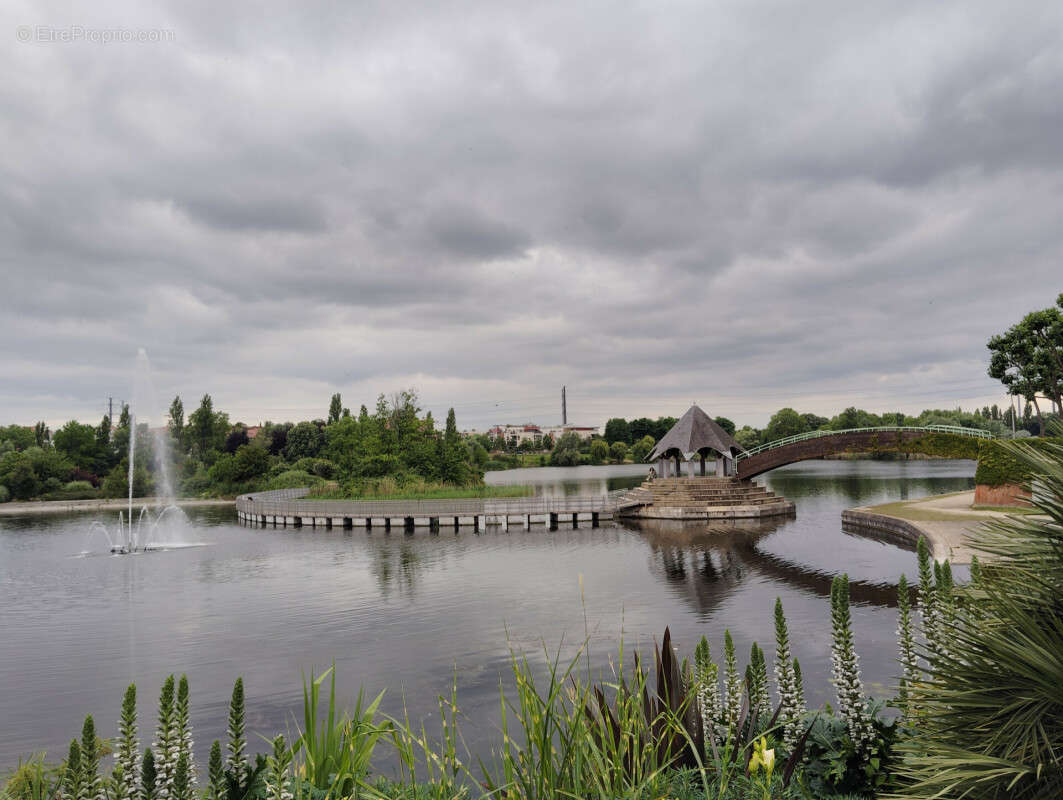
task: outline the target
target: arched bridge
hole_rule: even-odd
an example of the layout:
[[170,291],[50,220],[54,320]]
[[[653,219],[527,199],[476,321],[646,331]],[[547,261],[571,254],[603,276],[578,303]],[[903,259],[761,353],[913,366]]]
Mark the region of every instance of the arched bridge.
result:
[[956,426],[933,425],[922,427],[896,426],[848,429],[835,431],[813,431],[773,441],[745,451],[736,457],[738,478],[749,479],[775,468],[799,461],[846,453],[894,451],[907,452],[925,452],[918,446],[919,440],[925,440],[930,434],[982,439],[992,439],[993,435],[986,431]]

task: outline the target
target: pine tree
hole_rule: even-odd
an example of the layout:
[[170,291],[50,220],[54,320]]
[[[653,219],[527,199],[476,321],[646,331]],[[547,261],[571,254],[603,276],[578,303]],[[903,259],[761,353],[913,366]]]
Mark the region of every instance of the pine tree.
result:
[[208,764],[208,785],[206,795],[206,800],[222,800],[225,796],[225,786],[224,769],[219,740],[214,740],[211,747]]
[[723,713],[719,685],[719,669],[716,663],[711,660],[711,651],[707,639],[703,636],[695,649],[694,660],[698,703],[703,724],[706,748],[711,750],[711,741],[719,742],[720,731],[723,725]]
[[140,790],[140,764],[139,759],[140,747],[137,735],[136,684],[129,684],[124,696],[118,730],[119,734],[114,753],[115,761],[114,788],[115,800],[136,800]]
[[279,735],[273,741],[273,753],[267,758],[266,800],[292,800],[291,783],[289,772],[292,755],[285,743],[284,737]]
[[846,721],[849,734],[857,753],[865,759],[869,758],[875,734],[868,710],[859,673],[859,663],[852,636],[848,577],[844,574],[833,578],[831,595],[833,638],[831,663],[834,683],[838,693],[838,711]]
[[244,715],[244,690],[242,677],[238,677],[234,685],[231,699],[228,724],[228,750],[227,769],[240,776],[247,766]]
[[157,774],[153,750],[150,747],[145,750],[141,764],[141,773],[140,796],[141,800],[154,800],[156,796],[156,792]]
[[175,736],[178,748],[178,756],[184,754],[188,762],[188,776],[190,790],[194,792],[196,785],[193,756],[193,742],[189,709],[189,687],[187,676],[182,674],[178,684],[175,706]]
[[169,800],[172,796],[172,787],[177,760],[180,753],[180,744],[178,740],[176,727],[175,692],[174,675],[166,677],[160,695],[158,723],[156,737],[154,744],[156,777],[155,788],[156,797],[162,800]]
[[902,669],[902,675],[899,686],[899,705],[906,718],[911,718],[911,709],[909,705],[909,689],[918,679],[918,667],[916,659],[915,646],[912,622],[908,582],[906,576],[902,574],[898,584],[898,601],[899,611],[897,632],[900,650],[900,661]]
[[742,692],[742,684],[738,670],[734,644],[729,630],[725,630],[724,645],[725,671],[724,688],[725,720],[729,734],[736,731],[741,712]]
[[934,570],[930,557],[928,545],[924,537],[920,537],[917,547],[919,578],[918,602],[922,623],[923,633],[929,652],[934,655],[940,651],[938,634],[940,614],[938,604],[938,595],[934,583]]
[[805,710],[802,704],[798,705],[797,681],[793,665],[790,647],[788,629],[781,600],[777,598],[774,611],[775,621],[776,651],[774,667],[774,674],[779,695],[780,707],[779,721],[783,726],[783,742],[787,751],[791,751],[801,735],[801,718]]
[[192,800],[193,796],[193,792],[191,786],[189,760],[186,753],[180,752],[175,765],[172,786],[172,800]]
[[977,556],[972,554],[970,566],[970,578],[971,584],[976,586],[980,584],[982,576],[981,566]]
[[83,795],[86,800],[104,800],[104,789],[103,782],[98,773],[99,757],[99,751],[93,718],[89,714],[85,719],[82,732],[81,749],[81,783]]
[[76,739],[71,741],[66,765],[63,773],[61,794],[64,800],[85,800],[85,794],[82,781],[82,771],[80,753],[80,745]]
[[328,424],[334,424],[340,420],[342,413],[342,402],[340,393],[336,393],[331,396],[328,417]]

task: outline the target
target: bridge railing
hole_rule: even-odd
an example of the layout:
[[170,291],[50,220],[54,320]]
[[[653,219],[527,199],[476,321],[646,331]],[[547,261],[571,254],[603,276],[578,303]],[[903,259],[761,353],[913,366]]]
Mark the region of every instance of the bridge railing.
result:
[[795,435],[772,441],[744,451],[736,456],[736,461],[740,461],[763,452],[772,450],[795,443],[818,438],[856,433],[916,432],[931,433],[945,433],[984,439],[991,439],[995,437],[988,431],[960,426],[940,425],[929,425],[927,426],[889,426],[869,427],[835,430],[817,430]]

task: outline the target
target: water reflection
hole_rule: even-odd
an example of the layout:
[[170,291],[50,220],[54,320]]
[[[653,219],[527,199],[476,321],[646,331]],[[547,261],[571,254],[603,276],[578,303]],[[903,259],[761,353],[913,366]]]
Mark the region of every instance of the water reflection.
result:
[[783,524],[785,518],[777,517],[763,520],[718,521],[711,524],[666,520],[621,520],[620,525],[626,529],[637,532],[649,547],[649,564],[651,572],[702,616],[709,615],[728,599],[746,578],[750,568],[749,559],[745,555],[757,540],[771,534]]

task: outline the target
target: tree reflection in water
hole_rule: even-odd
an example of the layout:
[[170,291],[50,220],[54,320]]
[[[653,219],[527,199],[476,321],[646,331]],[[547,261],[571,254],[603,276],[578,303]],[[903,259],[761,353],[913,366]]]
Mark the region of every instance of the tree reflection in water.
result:
[[[833,573],[791,561],[765,551],[760,545],[788,522],[790,517],[775,517],[762,520],[745,520],[702,522],[685,522],[662,520],[622,520],[622,526],[639,533],[651,550],[650,571],[659,578],[703,616],[708,616],[730,597],[745,581],[755,578],[785,583],[797,589],[829,599]],[[852,580],[850,586],[852,601],[882,607],[897,607],[896,583]]]

